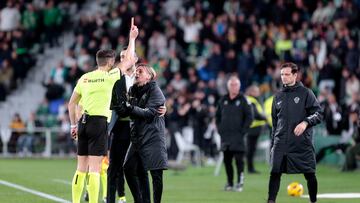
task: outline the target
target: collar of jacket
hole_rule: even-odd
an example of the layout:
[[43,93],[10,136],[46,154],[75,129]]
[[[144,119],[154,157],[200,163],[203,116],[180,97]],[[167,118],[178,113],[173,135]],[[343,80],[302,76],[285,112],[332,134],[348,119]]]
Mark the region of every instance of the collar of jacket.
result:
[[299,87],[303,87],[303,86],[302,82],[298,82],[298,81],[294,84],[296,85],[291,86],[287,86],[283,85],[282,90],[284,92],[289,92],[294,91]]
[[153,80],[150,81],[146,84],[142,86],[139,86],[135,84],[136,85],[133,85],[132,93],[138,98],[139,98],[145,93],[152,87],[156,85],[156,82]]
[[232,101],[237,99],[241,97],[240,96],[243,94],[241,93],[240,92],[237,96],[232,99],[230,98],[230,94],[227,94],[226,97],[228,100]]

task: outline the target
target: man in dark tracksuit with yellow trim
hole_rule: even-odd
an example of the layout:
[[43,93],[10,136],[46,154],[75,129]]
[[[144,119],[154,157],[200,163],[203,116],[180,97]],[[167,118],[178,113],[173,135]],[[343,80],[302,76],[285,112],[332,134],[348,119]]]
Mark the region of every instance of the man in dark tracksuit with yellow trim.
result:
[[266,124],[266,116],[264,115],[264,111],[261,105],[257,99],[260,95],[260,91],[258,87],[254,85],[251,86],[246,89],[246,98],[251,104],[254,115],[254,119],[251,124],[246,137],[247,143],[247,155],[246,153],[247,159],[248,173],[252,174],[256,174],[260,172],[255,170],[253,160],[254,162],[254,153],[255,155],[258,139],[259,137],[263,128]]

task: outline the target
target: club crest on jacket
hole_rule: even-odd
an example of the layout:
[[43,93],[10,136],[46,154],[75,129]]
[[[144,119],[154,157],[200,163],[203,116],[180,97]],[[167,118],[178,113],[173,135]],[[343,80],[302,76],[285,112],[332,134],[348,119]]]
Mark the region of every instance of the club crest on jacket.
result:
[[294,100],[294,101],[296,104],[299,103],[300,98],[299,97],[295,97]]

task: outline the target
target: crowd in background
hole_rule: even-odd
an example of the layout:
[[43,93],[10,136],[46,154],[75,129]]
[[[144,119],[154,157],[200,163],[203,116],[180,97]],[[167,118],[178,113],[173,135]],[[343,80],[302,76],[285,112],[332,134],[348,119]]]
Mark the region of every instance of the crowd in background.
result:
[[0,2],[0,76],[0,101],[4,101],[8,95],[22,83],[28,72],[36,64],[36,55],[43,52],[44,48],[51,47],[58,45],[58,38],[63,31],[69,28],[68,25],[71,25],[69,20],[71,15],[75,12],[77,7],[84,1],[77,1],[78,4],[70,3],[72,1],[25,1],[9,0]]
[[[300,81],[315,92],[325,109],[326,128],[329,134],[340,134],[344,130],[348,130],[347,124],[350,110],[359,108],[360,82],[360,52],[359,48],[360,24],[360,0],[339,0],[329,1],[297,0],[293,1],[279,0],[259,0],[193,1],[189,0],[181,1],[166,0],[150,1],[114,1],[97,1],[93,9],[97,11],[82,16],[68,30],[75,34],[75,41],[71,48],[65,51],[63,60],[54,67],[49,67],[50,79],[44,82],[48,90],[44,101],[37,113],[53,120],[46,126],[61,125],[70,121],[56,115],[64,113],[67,99],[78,78],[84,73],[94,69],[96,51],[100,49],[114,49],[119,53],[127,42],[130,18],[134,16],[140,31],[136,46],[136,53],[141,61],[151,64],[158,73],[158,83],[162,88],[167,99],[167,109],[166,122],[169,135],[187,126],[194,128],[194,142],[209,156],[214,153],[212,137],[203,138],[207,127],[213,120],[218,98],[227,93],[226,82],[230,75],[235,74],[240,78],[242,91],[254,83],[261,89],[260,101],[262,102],[280,88],[280,64],[285,61],[292,61],[301,68]],[[20,57],[37,42],[44,40],[51,45],[56,43],[56,36],[47,36],[49,32],[65,29],[64,23],[58,23],[62,18],[49,23],[44,15],[50,13],[53,18],[56,11],[46,12],[50,9],[57,9],[60,16],[64,16],[65,9],[70,3],[48,1],[42,7],[34,4],[18,4],[14,7],[0,6],[2,15],[5,9],[12,10],[15,20],[10,30],[0,30],[0,39],[2,43],[1,56],[8,54],[6,59],[2,57],[2,73],[10,70],[5,66],[12,66],[14,77],[22,77],[23,72],[31,66],[15,64],[22,61],[10,59],[14,56]],[[1,79],[0,84],[8,89],[9,79]],[[171,149],[169,154],[172,159],[176,154],[176,149]],[[32,24],[32,17],[38,22]],[[29,45],[21,42],[34,42]],[[16,69],[22,70],[20,75]],[[24,46],[25,52],[20,52]]]

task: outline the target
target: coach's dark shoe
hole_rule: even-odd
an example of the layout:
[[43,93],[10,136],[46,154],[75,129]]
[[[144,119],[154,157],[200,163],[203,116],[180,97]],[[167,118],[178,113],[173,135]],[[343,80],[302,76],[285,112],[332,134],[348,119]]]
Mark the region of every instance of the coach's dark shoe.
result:
[[224,188],[225,191],[232,191],[233,190],[233,186],[229,184],[226,184]]
[[274,203],[276,202],[272,200],[268,200],[267,203]]
[[242,192],[243,190],[243,184],[239,183],[238,184],[237,183],[233,189],[235,192]]

